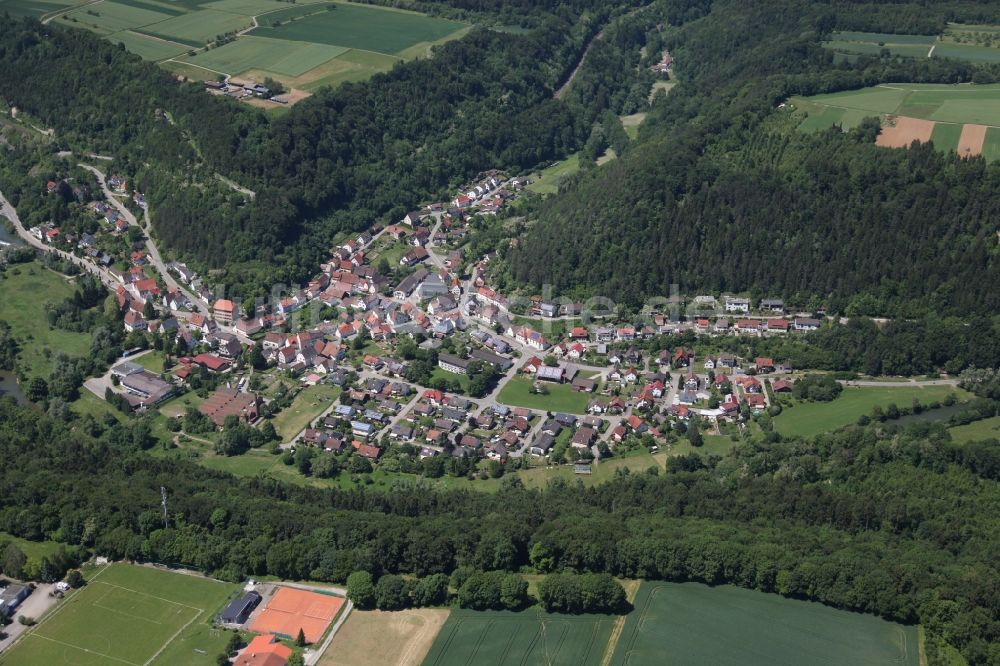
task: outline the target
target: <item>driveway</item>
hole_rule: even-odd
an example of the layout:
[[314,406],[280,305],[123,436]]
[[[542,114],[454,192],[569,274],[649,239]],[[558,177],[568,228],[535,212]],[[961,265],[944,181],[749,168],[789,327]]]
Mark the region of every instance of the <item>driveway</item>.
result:
[[16,611],[11,624],[2,630],[8,637],[0,641],[0,654],[12,645],[30,628],[19,623],[16,618],[22,615],[33,618],[38,621],[55,606],[59,603],[60,599],[49,594],[55,589],[55,584],[38,584],[36,589],[21,605]]

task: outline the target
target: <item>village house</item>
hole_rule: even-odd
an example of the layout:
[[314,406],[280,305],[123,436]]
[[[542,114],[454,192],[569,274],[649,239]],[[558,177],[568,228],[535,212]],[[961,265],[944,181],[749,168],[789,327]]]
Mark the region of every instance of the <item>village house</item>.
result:
[[746,298],[730,297],[725,298],[725,312],[736,312],[747,313],[750,309],[750,300]]
[[231,324],[233,320],[235,307],[233,301],[226,299],[219,299],[214,302],[212,309],[214,318],[219,322],[223,324]]

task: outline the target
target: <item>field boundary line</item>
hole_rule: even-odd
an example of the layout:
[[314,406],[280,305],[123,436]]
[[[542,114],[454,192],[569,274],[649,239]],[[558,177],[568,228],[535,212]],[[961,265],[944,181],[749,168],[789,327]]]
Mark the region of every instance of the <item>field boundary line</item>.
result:
[[35,633],[37,637],[54,643],[75,649],[86,653],[95,655],[133,666],[142,666],[139,664],[116,657],[84,648],[70,643],[55,639]]
[[[14,641],[4,649],[4,655],[9,654],[14,647],[23,641],[25,637],[34,634],[42,628],[49,620],[57,615],[70,603],[74,600],[82,588],[73,590],[73,594],[63,600],[55,609],[46,614],[32,627],[30,631],[25,631]],[[87,583],[95,581],[111,564],[103,566]]]
[[137,594],[149,597],[154,599],[200,612],[204,612],[205,609],[188,605],[183,603],[174,601],[161,597],[136,590],[119,585],[102,581],[101,582],[105,585],[109,585],[113,587]]
[[142,666],[148,666],[173,643],[174,640],[192,624],[201,617],[204,612],[202,609],[189,620],[189,621],[182,626],[168,639],[163,643],[160,647]]

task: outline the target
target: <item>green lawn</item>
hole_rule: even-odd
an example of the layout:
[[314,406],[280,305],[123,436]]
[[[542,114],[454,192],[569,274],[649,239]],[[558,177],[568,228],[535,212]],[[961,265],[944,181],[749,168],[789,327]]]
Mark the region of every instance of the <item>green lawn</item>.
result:
[[443,379],[452,382],[459,381],[463,393],[467,394],[469,390],[469,379],[467,375],[453,373],[438,367],[433,372],[431,376],[432,380]]
[[298,393],[290,406],[277,414],[273,420],[274,427],[281,437],[282,441],[289,442],[334,402],[340,393],[340,388],[325,384],[318,384],[304,388]]
[[555,163],[536,173],[531,175],[532,182],[526,188],[540,194],[553,194],[558,192],[560,181],[565,178],[577,173],[580,169],[578,154],[573,154],[564,160]]
[[972,441],[979,441],[992,438],[1000,439],[1000,416],[949,428],[949,431],[954,441],[960,443],[964,443]]
[[[210,629],[211,618],[239,588],[232,584],[140,566],[113,564],[95,571],[84,588],[72,593],[34,628],[14,649],[0,656],[0,664],[27,666],[70,663],[85,666],[118,663],[167,665],[181,663],[197,666],[216,664],[215,656],[224,649],[229,634]],[[157,652],[169,643],[169,649],[157,656]]]
[[40,560],[42,557],[49,556],[57,552],[62,544],[52,541],[31,541],[17,537],[5,532],[0,531],[0,544],[7,543],[15,543],[23,553],[30,559]]
[[488,666],[560,664],[579,666],[596,666],[601,663],[616,620],[615,616],[599,615],[570,616],[550,614],[532,610],[519,613],[490,611],[480,612],[457,608],[451,612],[444,626],[436,638],[423,664],[427,666],[445,666],[473,664]]
[[156,374],[160,374],[164,372],[164,368],[165,356],[162,352],[153,350],[137,358],[134,362],[152,372]]
[[799,403],[785,409],[774,421],[775,429],[783,435],[807,437],[830,431],[855,422],[861,415],[870,415],[873,408],[877,405],[883,408],[894,402],[898,407],[909,407],[915,397],[923,404],[942,400],[950,393],[955,393],[960,400],[969,397],[968,393],[956,387],[946,386],[915,387],[909,386],[894,387],[846,387],[838,398],[831,402]]
[[197,393],[190,391],[182,395],[172,398],[163,403],[159,407],[160,413],[166,416],[181,417],[186,413],[188,407],[192,407],[196,408],[204,402],[204,399],[198,396]]
[[102,398],[95,395],[85,388],[80,389],[80,397],[70,405],[71,410],[75,413],[82,416],[88,414],[90,414],[100,422],[103,422],[106,415],[110,414],[118,421],[124,421],[126,417],[122,412],[113,407]]
[[83,356],[89,353],[91,337],[88,333],[77,333],[52,328],[48,325],[45,312],[45,305],[61,302],[73,294],[75,286],[62,275],[43,267],[38,261],[11,267],[0,280],[0,319],[7,323],[21,343],[21,349],[18,359],[18,367],[25,375],[47,377],[51,371],[53,362],[52,357],[60,351],[72,356]]
[[420,43],[441,40],[466,27],[466,24],[411,12],[396,11],[375,7],[344,4],[340,4],[332,11],[320,13],[277,27],[261,26],[250,33],[257,36],[333,45],[390,54],[401,52]]
[[510,406],[521,406],[542,411],[565,412],[576,414],[584,414],[592,396],[590,393],[575,391],[567,384],[544,383],[548,393],[544,395],[532,393],[533,381],[523,377],[514,377],[503,387],[498,397],[498,403]]
[[572,480],[578,478],[587,486],[596,485],[614,478],[617,469],[627,468],[632,473],[641,473],[652,467],[656,467],[661,470],[665,469],[665,464],[668,454],[664,453],[651,454],[644,450],[627,452],[623,457],[614,457],[596,462],[592,466],[592,473],[588,475],[579,475],[575,474],[573,465],[567,465],[540,467],[520,471],[519,475],[527,488],[543,488],[553,479]]
[[612,666],[644,666],[680,664],[687,666],[770,666],[774,664],[809,664],[815,666],[882,666],[886,664],[917,666],[919,662],[917,628],[889,622],[874,616],[833,609],[814,602],[807,602],[730,586],[710,587],[695,583],[675,583],[645,582],[641,587],[634,603],[635,609],[627,618],[611,661]]

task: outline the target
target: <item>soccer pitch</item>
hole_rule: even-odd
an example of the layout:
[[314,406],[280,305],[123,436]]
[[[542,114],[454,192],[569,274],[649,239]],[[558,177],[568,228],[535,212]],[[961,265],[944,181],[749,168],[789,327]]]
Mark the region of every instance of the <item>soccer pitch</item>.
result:
[[57,666],[64,663],[82,666],[117,664],[136,666],[168,662],[158,659],[170,643],[184,640],[188,633],[196,635],[205,655],[193,644],[184,664],[214,664],[216,655],[223,650],[228,637],[221,631],[202,631],[204,621],[209,621],[235,590],[235,586],[207,579],[127,564],[113,564],[97,572],[85,587],[72,593],[13,648],[0,657],[0,664],[24,666]]

